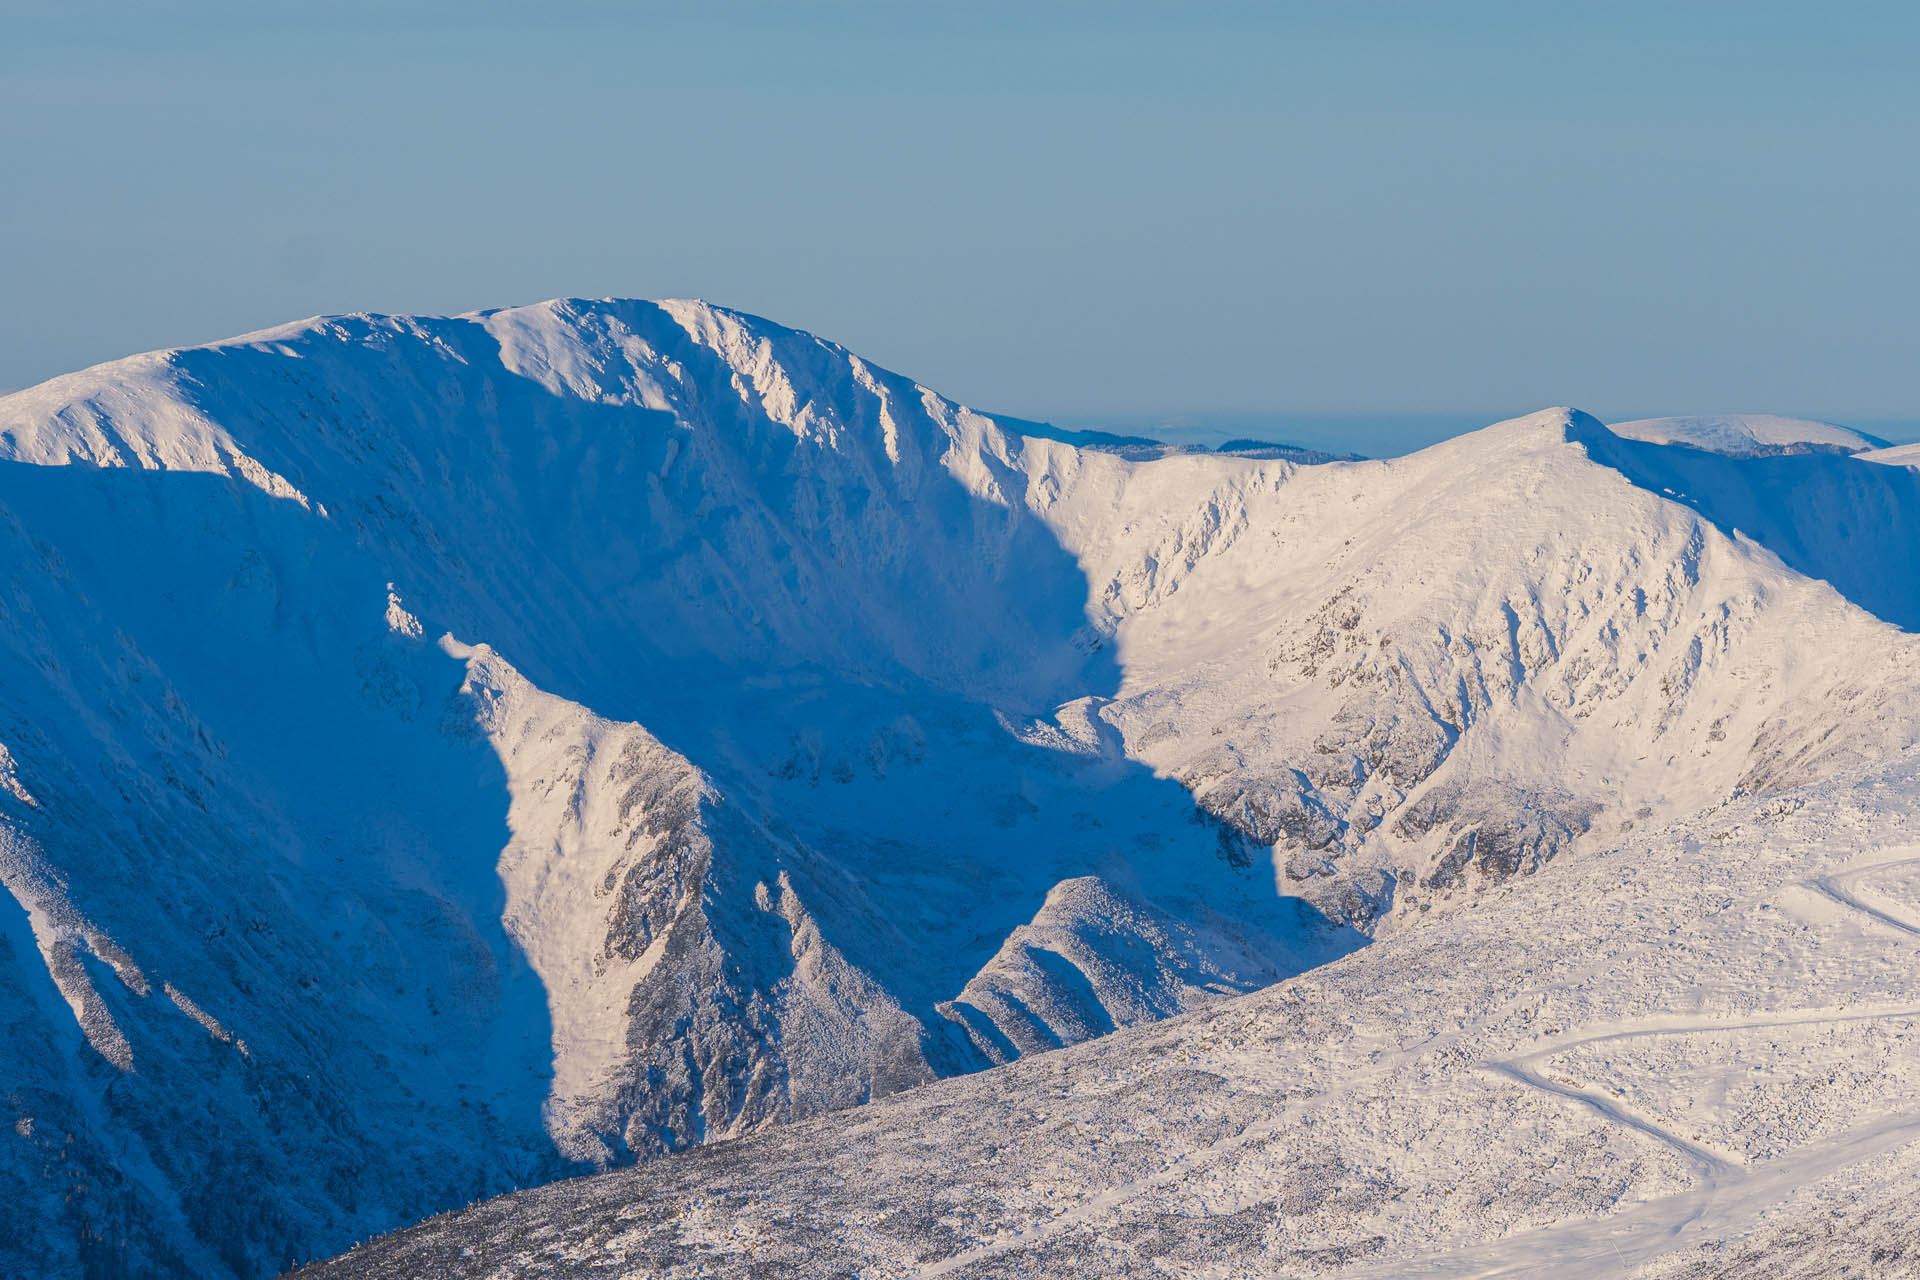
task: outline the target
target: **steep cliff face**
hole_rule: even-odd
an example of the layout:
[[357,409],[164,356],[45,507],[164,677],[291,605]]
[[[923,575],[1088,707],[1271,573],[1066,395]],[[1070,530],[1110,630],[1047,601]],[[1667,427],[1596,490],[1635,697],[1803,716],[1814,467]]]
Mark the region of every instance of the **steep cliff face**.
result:
[[[0,915],[0,1088],[14,1119],[0,1162],[9,1246],[114,1270],[253,1275],[481,1195],[803,1117],[1182,1011],[1283,979],[1601,834],[1829,771],[1914,738],[1910,602],[1874,586],[1810,533],[1835,508],[1912,513],[1911,472],[1831,455],[1734,460],[1619,440],[1582,415],[1552,410],[1386,464],[1139,451],[977,414],[815,337],[700,303],[560,302],[455,318],[335,317],[92,369],[0,400]],[[1760,494],[1772,523],[1733,531],[1741,494]]]

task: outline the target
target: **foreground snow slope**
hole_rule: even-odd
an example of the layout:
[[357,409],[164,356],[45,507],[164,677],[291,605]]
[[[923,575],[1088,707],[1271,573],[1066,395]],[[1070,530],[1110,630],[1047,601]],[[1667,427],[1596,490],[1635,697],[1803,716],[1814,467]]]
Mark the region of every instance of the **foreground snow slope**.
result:
[[1,1046],[0,1246],[47,1269],[255,1275],[486,1194],[738,1135],[1183,1012],[1262,987],[1482,897],[1573,848],[1606,845],[1746,792],[1775,792],[1888,756],[1920,736],[1915,472],[1830,454],[1742,459],[1621,439],[1581,413],[1553,409],[1386,463],[1184,454],[1145,460],[971,411],[814,337],[701,303],[557,302],[457,318],[336,317],[88,370],[0,400],[0,838]]
[[628,1170],[521,1193],[433,1221],[301,1273],[316,1280],[346,1277],[686,1275],[1486,1277],[1906,1276],[1920,1265],[1920,845],[1920,756],[1766,801],[1746,799],[1570,859],[1492,893],[1482,907],[1388,939],[1316,972],[1205,1010],[878,1103]]

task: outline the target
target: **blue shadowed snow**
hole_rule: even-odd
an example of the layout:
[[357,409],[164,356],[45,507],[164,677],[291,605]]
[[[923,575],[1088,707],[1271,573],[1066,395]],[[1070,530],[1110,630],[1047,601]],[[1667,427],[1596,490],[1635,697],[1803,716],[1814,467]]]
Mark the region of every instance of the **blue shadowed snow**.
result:
[[1799,573],[1826,581],[1854,604],[1908,631],[1920,630],[1920,470],[1880,465],[1840,454],[1818,452],[1771,457],[1735,458],[1694,448],[1629,441],[1599,429],[1581,437],[1590,454],[1639,485],[1693,508],[1725,531],[1742,535],[1766,548]]
[[[66,982],[11,922],[10,968],[40,1011],[85,988],[102,1003],[86,1040],[42,1011],[20,1014],[55,1055],[0,1054],[42,1121],[76,1134],[73,1171],[54,1180],[92,1235],[25,1217],[15,1240],[86,1239],[108,1268],[255,1275],[472,1199],[581,1168],[573,1156],[622,1160],[985,1065],[1027,1047],[967,1001],[1019,1001],[1049,1044],[1180,1009],[1183,990],[1227,994],[1263,986],[1364,941],[1275,890],[1272,868],[1107,737],[1081,751],[1023,742],[1014,728],[1079,700],[1096,709],[1119,690],[1121,665],[1089,624],[1086,572],[1018,498],[1025,480],[989,440],[972,490],[946,464],[962,426],[913,384],[807,335],[688,304],[561,303],[525,312],[441,320],[341,317],[167,357],[167,395],[74,409],[120,461],[214,423],[228,441],[202,460],[242,474],[132,466],[0,464],[9,674],[0,725],[36,803],[4,811],[101,942],[72,946],[88,982]],[[1023,926],[1040,919],[1081,943],[1081,964],[1044,948],[1029,985],[962,994]],[[483,686],[440,636],[495,652],[528,683]],[[529,707],[561,709],[522,740],[496,730]],[[688,760],[706,781],[694,802],[657,802],[672,788]],[[102,1199],[102,1173],[152,1167],[126,1194]],[[567,1054],[602,1052],[617,1070],[566,1076]],[[572,826],[546,831],[526,815],[554,796]],[[578,880],[589,914],[543,915]],[[580,973],[541,969],[547,943],[580,960]],[[118,942],[143,978],[107,968]],[[187,1017],[169,982],[220,1028]]]
[[[102,1089],[117,1122],[94,1140],[118,1141],[156,1171],[155,1200],[190,1226],[235,1274],[253,1274],[320,1246],[471,1198],[579,1169],[553,1152],[541,1118],[552,1062],[545,992],[501,923],[503,891],[494,867],[506,838],[506,775],[484,739],[439,731],[464,670],[433,646],[391,634],[381,620],[386,580],[337,525],[245,484],[212,475],[126,468],[39,467],[0,463],[0,507],[15,574],[9,612],[15,651],[5,736],[31,749],[39,807],[20,822],[57,866],[74,908],[111,938],[133,941],[152,993],[140,998],[101,966],[93,985],[132,1047],[134,1073],[102,1080],[99,1057],[78,1034],[58,1034],[55,1056],[9,1062],[8,1078],[76,1101],[82,1113],[65,1121],[86,1134],[87,1097]],[[107,1229],[97,1247],[128,1265],[175,1235],[128,1226],[128,1240]],[[178,1012],[159,988],[171,982],[247,1047],[220,1042]],[[30,952],[26,980],[53,986]]]

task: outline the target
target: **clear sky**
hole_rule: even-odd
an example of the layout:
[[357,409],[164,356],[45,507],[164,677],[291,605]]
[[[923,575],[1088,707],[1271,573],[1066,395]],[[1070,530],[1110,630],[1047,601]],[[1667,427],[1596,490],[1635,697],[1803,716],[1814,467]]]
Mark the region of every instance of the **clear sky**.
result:
[[1920,4],[1422,3],[1263,4],[829,3],[541,4],[0,2],[0,387],[155,346],[203,341],[322,311],[461,311],[561,295],[702,296],[823,334],[974,405],[1024,416],[1501,413],[1570,402],[1612,419],[1658,413],[1767,410],[1843,419],[1920,418]]

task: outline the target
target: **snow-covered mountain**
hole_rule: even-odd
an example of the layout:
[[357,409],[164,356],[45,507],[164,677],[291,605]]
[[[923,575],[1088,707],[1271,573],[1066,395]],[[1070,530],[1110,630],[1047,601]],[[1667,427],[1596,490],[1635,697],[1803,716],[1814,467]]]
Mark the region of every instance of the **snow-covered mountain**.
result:
[[1828,422],[1771,415],[1741,414],[1655,418],[1612,424],[1610,430],[1622,437],[1654,443],[1681,445],[1739,457],[1772,456],[1795,453],[1826,452],[1852,454],[1884,447],[1888,442],[1850,428]]
[[1484,906],[1404,931],[1321,969],[1239,999],[877,1103],[624,1170],[504,1197],[424,1224],[301,1273],[302,1280],[767,1275],[1178,1277],[1196,1275],[1422,1280],[1443,1278],[1897,1280],[1920,1271],[1920,847],[1920,754],[1768,799],[1743,798],[1658,832],[1636,832],[1494,891]]
[[1743,793],[1774,793],[1885,758],[1920,739],[1916,472],[1830,453],[1746,458],[1625,439],[1576,411],[1548,410],[1391,462],[1313,462],[1289,451],[1162,454],[976,413],[815,337],[705,304],[562,301],[456,318],[335,317],[103,366],[0,399],[0,875],[15,905],[0,904],[0,1081],[14,1124],[0,1168],[0,1241],[51,1268],[255,1275],[494,1192],[737,1135],[1188,1011],[1271,984],[1481,898],[1569,849],[1613,847]]
[[1855,455],[1863,459],[1889,465],[1910,466],[1920,465],[1920,442],[1871,449]]

